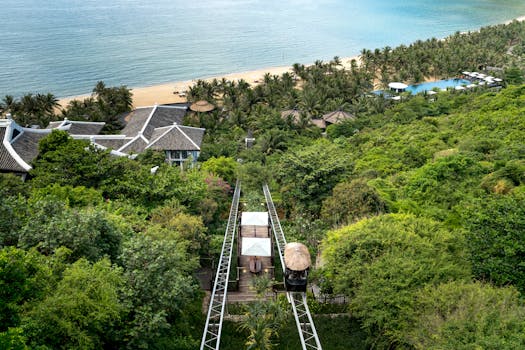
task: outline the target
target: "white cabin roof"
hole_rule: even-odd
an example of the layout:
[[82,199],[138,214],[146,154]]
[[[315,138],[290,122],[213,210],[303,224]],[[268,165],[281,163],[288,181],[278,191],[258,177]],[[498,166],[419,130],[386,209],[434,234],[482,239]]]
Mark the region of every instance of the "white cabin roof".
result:
[[247,256],[270,257],[272,256],[271,242],[271,238],[264,238],[242,237],[242,244],[241,255]]
[[268,212],[243,212],[241,216],[241,226],[268,226]]

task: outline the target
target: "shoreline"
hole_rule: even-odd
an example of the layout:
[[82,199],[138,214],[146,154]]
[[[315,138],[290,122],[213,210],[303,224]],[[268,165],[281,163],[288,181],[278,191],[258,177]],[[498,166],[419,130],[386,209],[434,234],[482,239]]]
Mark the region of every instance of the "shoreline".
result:
[[[224,78],[231,81],[243,79],[251,85],[256,85],[263,77],[267,73],[274,75],[282,75],[283,73],[292,71],[292,65],[288,66],[267,67],[243,72],[237,72],[216,76],[195,78],[191,80],[166,82],[149,86],[145,86],[131,87],[133,103],[133,108],[160,104],[179,103],[187,101],[185,97],[176,93],[187,91],[189,87],[199,80],[211,81],[215,79],[219,80]],[[84,94],[59,98],[58,104],[64,109],[71,100],[80,100],[91,96],[91,94]],[[359,55],[346,57],[341,58],[342,65],[346,68],[350,66],[351,59],[359,61]],[[506,21],[501,24],[508,24],[514,21],[522,22],[525,21],[525,15]],[[304,64],[307,66],[312,64]]]
[[[243,79],[251,85],[257,85],[266,73],[273,75],[281,75],[286,72],[292,72],[292,65],[288,66],[269,67],[247,71],[231,73],[216,76],[196,78],[191,80],[167,82],[149,86],[129,87],[133,95],[133,108],[156,105],[157,104],[182,103],[187,101],[185,97],[177,92],[184,92],[198,80],[202,80],[210,82],[215,79],[219,80],[224,78],[231,81]],[[83,95],[76,95],[59,98],[59,104],[63,109],[70,101],[88,98],[92,94],[85,94]],[[359,55],[341,58],[341,64],[346,68],[350,67],[350,63],[353,59],[359,61]],[[307,66],[312,64],[304,64]]]

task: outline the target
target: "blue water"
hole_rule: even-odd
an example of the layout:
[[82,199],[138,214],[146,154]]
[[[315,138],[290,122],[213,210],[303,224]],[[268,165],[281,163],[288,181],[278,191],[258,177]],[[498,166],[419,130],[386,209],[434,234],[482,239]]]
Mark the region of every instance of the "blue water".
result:
[[98,80],[103,80],[109,85],[145,86],[166,82],[191,79],[272,66],[290,65],[296,62],[309,63],[317,59],[328,60],[336,56],[353,56],[363,49],[397,45],[431,37],[443,37],[456,31],[474,30],[484,25],[499,23],[525,14],[525,0],[492,1],[484,0],[376,0],[372,1],[352,0],[86,0],[0,0],[0,96],[10,93],[17,96],[27,92],[52,92],[58,96],[89,93]]
[[416,85],[409,85],[405,90],[410,92],[414,95],[421,92],[432,90],[435,88],[443,89],[452,88],[457,86],[468,85],[472,83],[468,80],[462,79],[446,79],[442,80],[424,83]]

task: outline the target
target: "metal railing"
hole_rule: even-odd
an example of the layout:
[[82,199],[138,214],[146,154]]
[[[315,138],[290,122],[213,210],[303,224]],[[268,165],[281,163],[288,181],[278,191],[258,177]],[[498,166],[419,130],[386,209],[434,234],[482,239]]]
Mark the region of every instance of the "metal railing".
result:
[[[312,349],[322,350],[321,346],[307,303],[306,293],[294,292],[287,292],[287,296],[288,300],[291,304],[295,319],[303,350]],[[286,244],[286,240],[270,193],[267,183],[263,187],[263,188],[272,227],[277,244],[284,274],[285,271],[284,250]]]
[[241,182],[237,180],[231,206],[227,227],[225,233],[224,240],[217,270],[215,281],[212,292],[204,330],[201,343],[200,350],[209,349],[219,349],[223,318],[227,299],[228,281],[231,264],[231,259],[233,246],[237,224],[238,209],[241,189]]

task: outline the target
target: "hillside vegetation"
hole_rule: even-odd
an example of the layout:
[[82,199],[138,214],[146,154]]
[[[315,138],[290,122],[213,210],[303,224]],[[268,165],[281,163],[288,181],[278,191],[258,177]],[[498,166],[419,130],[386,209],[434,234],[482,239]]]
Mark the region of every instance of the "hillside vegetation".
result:
[[[344,70],[336,59],[328,63],[318,62],[310,67],[294,65],[297,80],[290,74],[267,76],[261,84],[252,88],[245,82],[198,82],[189,93],[190,100],[207,99],[222,107],[210,113],[189,114],[186,123],[208,128],[198,168],[182,170],[163,164],[154,175],[149,169],[163,162],[163,155],[148,152],[135,159],[117,158],[57,131],[44,139],[27,183],[11,175],[0,176],[0,349],[197,349],[204,324],[202,293],[194,273],[218,257],[229,207],[231,187],[237,177],[243,181],[243,198],[248,207],[260,205],[261,184],[268,182],[279,210],[287,240],[305,242],[318,261],[310,279],[326,293],[344,294],[350,298],[344,318],[321,317],[320,340],[327,339],[325,349],[517,349],[525,347],[525,234],[525,87],[523,83],[525,24],[516,22],[442,40],[433,39],[406,47],[363,52],[363,65]],[[470,91],[450,91],[431,95],[406,96],[399,102],[368,94],[374,84],[386,77],[416,82],[427,76],[445,77],[481,67],[498,66],[495,74],[507,79],[503,89],[480,88]],[[259,349],[297,347],[289,320],[283,320],[281,330]],[[325,134],[309,121],[339,108],[356,117],[328,127]],[[223,338],[242,347],[251,332],[248,325],[227,325]],[[253,148],[245,149],[244,140],[249,130],[256,140]],[[352,339],[352,344],[333,344],[335,328],[339,339]],[[299,111],[298,118],[280,112],[295,108]]]

